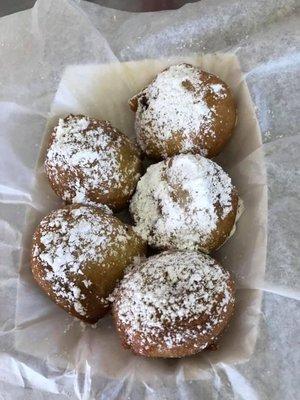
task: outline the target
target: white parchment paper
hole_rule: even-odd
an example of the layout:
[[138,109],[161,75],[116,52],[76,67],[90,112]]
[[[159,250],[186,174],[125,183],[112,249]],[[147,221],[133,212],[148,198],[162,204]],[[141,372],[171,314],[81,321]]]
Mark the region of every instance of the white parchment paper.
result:
[[[0,173],[0,392],[5,399],[27,398],[132,399],[208,399],[212,398],[265,399],[294,399],[299,392],[297,339],[299,332],[297,321],[299,290],[299,147],[297,102],[299,95],[297,75],[300,59],[297,49],[297,18],[295,1],[204,1],[186,6],[179,10],[159,13],[133,14],[103,8],[87,3],[62,0],[39,0],[32,10],[4,18],[0,22],[0,118],[1,124]],[[224,336],[220,352],[208,352],[183,360],[146,360],[134,356],[120,347],[109,317],[105,318],[93,329],[69,317],[47,299],[33,282],[28,265],[30,234],[41,217],[60,204],[47,184],[41,167],[46,122],[53,123],[58,115],[70,112],[80,112],[111,120],[117,127],[132,135],[132,114],[127,110],[126,101],[150,76],[175,60],[189,61],[219,75],[232,86],[238,103],[239,119],[236,132],[226,150],[218,160],[231,175],[243,198],[246,210],[241,219],[236,233],[216,255],[233,273],[238,285],[238,305],[235,319]],[[268,246],[266,251],[267,217],[268,221]],[[109,96],[111,90],[118,94]]]

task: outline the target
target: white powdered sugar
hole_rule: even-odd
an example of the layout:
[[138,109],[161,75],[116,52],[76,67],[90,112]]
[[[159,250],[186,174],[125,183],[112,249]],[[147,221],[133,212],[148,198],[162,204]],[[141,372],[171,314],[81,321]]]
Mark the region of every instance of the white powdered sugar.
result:
[[136,231],[152,246],[160,248],[192,249],[200,249],[206,252],[206,244],[212,233],[217,227],[219,221],[225,218],[232,209],[232,195],[234,188],[228,175],[214,162],[199,155],[188,155],[179,155],[156,164],[150,166],[145,174],[140,180],[130,205],[130,210],[136,223]]
[[[80,187],[76,185],[76,193],[74,197],[72,199],[72,203],[77,204],[82,204],[95,207],[108,214],[112,215],[113,213],[111,209],[105,204],[102,204],[98,202],[97,203],[89,199],[86,194],[86,190],[84,187]],[[68,199],[69,199],[73,196],[71,196],[69,191],[64,191],[65,197],[63,198]]]
[[210,88],[213,92],[215,97],[218,98],[222,99],[227,97],[226,89],[224,85],[225,84],[219,83],[217,84],[212,84],[211,83]]
[[[32,255],[34,263],[39,263],[44,269],[44,279],[51,284],[52,290],[56,297],[64,301],[69,305],[70,309],[74,308],[77,313],[84,316],[86,311],[82,301],[86,298],[82,290],[89,290],[92,283],[85,275],[85,267],[87,263],[103,263],[108,255],[113,253],[115,248],[125,247],[128,239],[128,234],[126,230],[126,226],[121,224],[117,225],[113,224],[110,216],[104,213],[99,212],[95,208],[83,206],[67,207],[54,211],[42,220],[39,226],[38,233],[35,240],[39,240],[39,244],[35,244]],[[82,287],[78,287],[77,278],[79,274],[83,276],[79,279],[82,283]],[[106,299],[103,299],[104,303],[108,303]],[[112,236],[115,240],[110,240]]]
[[116,300],[114,306],[114,311],[119,322],[124,325],[126,333],[126,339],[129,345],[137,336],[145,348],[152,344],[170,348],[195,340],[199,343],[201,336],[205,341],[200,348],[205,348],[209,343],[208,337],[212,339],[216,325],[222,323],[228,310],[228,306],[234,302],[233,289],[230,279],[229,273],[224,271],[213,259],[206,255],[195,252],[178,252],[165,252],[149,258],[143,263],[127,272],[119,287],[115,291]]
[[[121,150],[123,145],[132,146],[129,139],[113,128],[108,121],[100,121],[83,116],[76,116],[70,115],[64,119],[59,119],[59,122],[52,135],[52,142],[48,150],[45,163],[46,171],[49,177],[57,185],[57,190],[65,201],[76,203],[94,204],[90,198],[92,193],[99,191],[102,195],[108,194],[112,187],[121,191],[131,193],[134,189],[131,183],[128,187],[124,187],[124,172],[121,168],[122,157]],[[138,175],[134,178],[138,179],[139,175],[135,173],[136,163],[134,162],[128,168],[127,174]]]
[[[222,84],[208,84],[202,80],[202,71],[188,64],[181,64],[172,66],[160,73],[150,85],[135,97],[137,99],[136,126],[138,141],[142,149],[146,150],[147,144],[143,137],[145,136],[158,139],[155,144],[161,147],[162,152],[164,149],[164,141],[172,138],[174,134],[180,134],[182,145],[182,151],[186,152],[192,149],[194,145],[193,141],[196,136],[202,135],[204,139],[206,135],[212,138],[216,137],[213,129],[212,129],[216,115],[214,107],[210,107],[206,99],[208,93],[213,93],[214,97],[222,99],[227,96],[226,89]],[[202,155],[206,155],[205,146],[200,151]],[[139,134],[143,131],[143,135]]]
[[222,247],[234,234],[236,230],[237,226],[237,224],[245,209],[244,207],[244,203],[241,197],[239,197],[238,200],[238,202],[236,214],[234,224],[229,235],[222,245],[219,247]]

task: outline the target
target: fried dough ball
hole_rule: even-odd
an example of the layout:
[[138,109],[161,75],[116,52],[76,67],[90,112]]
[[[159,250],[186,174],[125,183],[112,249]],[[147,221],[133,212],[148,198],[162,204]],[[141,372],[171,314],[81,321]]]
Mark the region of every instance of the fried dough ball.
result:
[[209,253],[221,246],[229,236],[234,225],[238,206],[238,196],[229,176],[214,162],[199,155],[184,154],[175,156],[150,166],[145,174],[140,180],[130,204],[130,210],[136,225],[136,230],[149,245],[157,249],[180,249],[197,250]]
[[119,210],[125,207],[135,189],[138,180],[140,176],[141,164],[137,147],[130,141],[128,137],[116,129],[107,121],[101,121],[81,115],[70,115],[60,120],[51,135],[45,162],[45,169],[52,187],[56,194],[68,203],[76,203],[91,204],[102,203],[107,205],[114,210]]
[[149,258],[141,264],[128,270],[114,293],[113,316],[123,346],[132,350],[135,354],[147,357],[177,358],[195,354],[213,344],[227,325],[233,313],[235,300],[234,293],[234,284],[230,274],[223,269],[216,261],[207,255],[195,252],[185,251],[178,251],[174,252],[165,252]]
[[34,234],[31,258],[31,267],[35,280],[51,299],[70,314],[86,322],[93,323],[106,314],[109,306],[108,297],[123,274],[124,269],[133,262],[134,258],[143,254],[145,249],[144,242],[136,235],[131,227],[122,223],[116,218],[92,206],[77,205],[67,206],[52,212],[41,221]]
[[135,121],[135,126],[138,142],[142,150],[150,157],[159,160],[182,153],[191,153],[198,154],[211,158],[219,154],[231,136],[236,120],[236,107],[231,90],[219,77],[187,64],[172,65],[162,72],[143,90],[129,101],[130,108],[136,112]]

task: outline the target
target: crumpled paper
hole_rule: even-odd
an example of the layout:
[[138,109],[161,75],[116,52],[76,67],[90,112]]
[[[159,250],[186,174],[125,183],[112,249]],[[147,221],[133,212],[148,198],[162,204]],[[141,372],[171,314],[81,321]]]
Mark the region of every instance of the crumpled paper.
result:
[[[204,1],[187,5],[179,10],[157,13],[134,14],[107,9],[87,3],[62,0],[39,0],[32,10],[5,17],[0,22],[0,119],[1,123],[0,192],[0,391],[5,399],[75,398],[82,399],[191,399],[195,398],[250,399],[295,399],[300,390],[297,363],[299,359],[297,348],[299,309],[299,205],[299,160],[300,142],[297,129],[299,125],[297,78],[298,65],[296,1]],[[28,267],[28,255],[30,247],[30,231],[51,205],[52,209],[60,205],[48,185],[41,186],[43,179],[41,166],[46,127],[63,110],[62,106],[78,108],[85,104],[81,96],[76,104],[77,94],[62,89],[71,76],[82,75],[78,81],[86,79],[86,71],[108,64],[147,59],[157,60],[179,57],[187,58],[202,54],[206,57],[216,52],[235,56],[242,72],[241,78],[249,90],[261,132],[259,143],[250,154],[242,154],[247,146],[241,143],[238,162],[232,167],[229,159],[220,160],[236,180],[244,174],[244,194],[255,197],[261,191],[261,209],[256,210],[262,217],[262,232],[268,217],[268,242],[265,268],[255,269],[262,259],[253,251],[252,267],[239,273],[236,278],[243,294],[249,299],[249,290],[256,299],[247,310],[246,318],[252,315],[254,323],[246,328],[241,338],[226,359],[210,352],[183,360],[155,361],[136,357],[118,347],[117,341],[113,340],[114,331],[108,316],[94,329],[70,318],[49,301],[32,281]],[[251,249],[264,249],[265,234],[247,235],[247,227],[241,218],[236,235],[244,233],[246,240],[239,253],[251,259]],[[239,256],[225,250],[238,238],[232,237],[218,255],[228,269],[233,262],[238,266]],[[245,336],[256,340],[250,340],[242,357],[240,350],[245,348]],[[268,191],[268,214],[266,214],[266,180]],[[230,343],[230,334],[223,344]]]

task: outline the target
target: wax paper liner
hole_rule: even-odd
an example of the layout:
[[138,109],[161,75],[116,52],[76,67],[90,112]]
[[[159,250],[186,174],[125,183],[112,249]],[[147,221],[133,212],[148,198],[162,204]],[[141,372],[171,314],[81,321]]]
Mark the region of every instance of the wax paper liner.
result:
[[[159,13],[134,14],[107,9],[83,2],[41,0],[29,11],[3,18],[0,25],[1,138],[0,177],[0,317],[1,347],[0,363],[1,393],[5,399],[27,398],[134,399],[189,399],[193,398],[294,399],[299,391],[297,338],[299,334],[297,323],[299,283],[299,149],[297,101],[297,71],[300,57],[297,51],[297,13],[295,1],[203,1],[185,6],[179,10]],[[238,225],[237,232],[216,255],[234,275],[238,286],[238,305],[236,315],[222,341],[220,350],[181,360],[147,360],[139,358],[120,348],[109,317],[100,322],[93,330],[67,316],[46,298],[32,280],[28,265],[30,234],[38,220],[50,209],[60,205],[47,184],[41,167],[47,131],[58,115],[71,111],[78,111],[109,119],[126,133],[131,134],[132,115],[124,107],[125,97],[135,91],[155,70],[178,60],[188,60],[218,74],[233,85],[239,108],[239,125],[229,145],[218,160],[231,175],[245,202],[245,212]],[[116,90],[117,98],[112,91],[109,103],[101,101],[110,89]],[[117,118],[116,108],[123,110]]]

